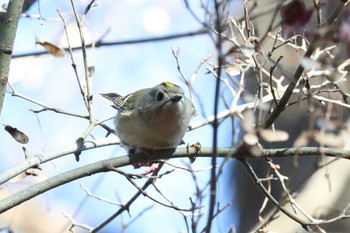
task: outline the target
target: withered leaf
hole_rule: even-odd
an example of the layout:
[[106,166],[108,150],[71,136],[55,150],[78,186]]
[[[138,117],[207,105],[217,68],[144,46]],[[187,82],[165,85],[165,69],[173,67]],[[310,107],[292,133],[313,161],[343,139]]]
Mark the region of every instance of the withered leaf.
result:
[[235,59],[235,61],[224,70],[230,75],[233,76],[239,75],[241,72],[240,67],[242,63],[243,62],[239,59]]
[[14,128],[8,125],[5,125],[4,129],[18,142],[22,144],[25,144],[29,142],[29,139],[27,135],[20,131],[16,128]]
[[252,146],[258,143],[258,139],[256,135],[253,133],[246,133],[243,137],[243,141],[249,145]]
[[250,132],[254,131],[254,125],[255,117],[253,111],[249,110],[245,110],[247,111],[242,112],[242,115],[243,119],[241,119],[241,123],[240,121],[242,127],[246,132]]
[[258,133],[260,137],[266,141],[271,142],[275,142],[284,141],[288,140],[289,136],[290,135],[286,132],[281,130],[261,129],[258,129]]
[[341,137],[332,133],[327,133],[319,131],[315,131],[317,132],[314,132],[313,139],[317,142],[322,145],[328,146],[336,148],[340,148],[344,146],[344,143]]
[[41,40],[37,39],[36,42],[36,44],[42,45],[46,50],[49,53],[56,57],[64,57],[65,53],[64,49],[57,46],[51,43],[44,40]]
[[299,147],[306,146],[308,144],[312,137],[312,133],[310,132],[302,132],[295,141],[294,144],[295,147]]

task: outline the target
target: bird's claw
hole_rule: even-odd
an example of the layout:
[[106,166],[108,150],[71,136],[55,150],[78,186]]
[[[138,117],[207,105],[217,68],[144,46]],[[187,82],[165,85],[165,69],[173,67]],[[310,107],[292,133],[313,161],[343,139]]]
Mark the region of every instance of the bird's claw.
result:
[[194,155],[190,155],[189,158],[191,163],[193,163],[198,155],[201,153],[201,143],[199,142],[197,142],[191,145],[187,144],[187,153],[189,153],[189,148],[191,147],[195,149],[195,153]]

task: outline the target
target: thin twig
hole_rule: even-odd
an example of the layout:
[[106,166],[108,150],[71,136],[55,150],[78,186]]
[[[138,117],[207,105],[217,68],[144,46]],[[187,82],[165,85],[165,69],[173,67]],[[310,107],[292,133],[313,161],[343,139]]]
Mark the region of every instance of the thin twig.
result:
[[212,167],[210,177],[210,187],[209,204],[209,208],[205,230],[206,233],[211,233],[211,228],[212,222],[215,210],[216,194],[216,187],[217,183],[216,170],[217,148],[218,136],[218,130],[219,122],[217,116],[219,105],[220,89],[221,83],[222,67],[224,64],[224,57],[222,49],[222,45],[223,41],[221,35],[223,30],[222,19],[225,19],[226,15],[224,11],[227,10],[225,4],[229,4],[227,2],[223,2],[218,0],[215,0],[214,4],[215,12],[215,30],[217,31],[216,38],[212,40],[215,42],[216,50],[218,54],[217,57],[217,63],[218,65],[216,82],[215,86],[214,105],[214,110],[213,108],[214,116],[214,120],[212,125],[213,129],[213,148],[211,162]]
[[127,223],[124,223],[123,226],[122,232],[126,232],[125,231],[127,228],[128,227],[138,219],[145,213],[150,210],[155,206],[153,205],[151,205],[145,208],[135,216],[132,220]]
[[90,231],[92,230],[90,229],[94,229],[93,228],[85,224],[80,224],[75,221],[72,216],[64,212],[63,213],[62,212],[63,216],[70,220],[71,224],[70,229],[69,227],[69,231],[74,232],[72,229],[75,227],[77,227]]
[[71,46],[66,23],[65,19],[59,9],[57,9],[57,12],[63,23],[65,33],[67,41],[68,47],[69,48],[64,50],[68,50],[70,55],[72,68],[73,68],[78,85],[86,107],[88,106],[87,99],[84,97],[86,96],[85,91],[79,77],[76,64],[74,60],[73,51]]
[[300,224],[304,227],[305,227],[309,224],[308,223],[301,219],[297,217],[281,206],[278,202],[269,192],[261,182],[259,182],[259,179],[255,172],[251,166],[247,161],[246,159],[243,159],[239,161],[241,162],[241,163],[253,180],[259,189],[264,193],[265,197],[267,197],[272,204],[282,212],[287,215],[287,216]]
[[87,195],[87,196],[92,197],[96,199],[104,202],[107,203],[118,206],[123,206],[123,204],[121,203],[117,203],[113,201],[109,200],[104,197],[100,196],[97,196],[91,193],[91,191],[86,187],[85,187],[83,183],[80,183],[81,188],[84,190]]
[[[143,192],[139,191],[137,193],[132,196],[126,204],[115,213],[108,218],[100,224],[94,228],[91,232],[91,233],[95,233],[101,230],[102,229],[117,217],[122,213],[125,211],[129,211],[129,207],[135,202],[142,193]],[[148,179],[141,188],[142,190],[146,190],[154,181],[154,179]],[[156,172],[157,172],[162,168],[163,164],[164,163],[161,163],[158,168],[158,171],[155,171],[152,175],[156,175]]]
[[[160,41],[162,41],[178,39],[186,37],[199,36],[207,33],[209,32],[205,29],[197,29],[199,30],[195,30],[187,32],[172,34],[161,36],[136,39],[129,39],[121,41],[108,42],[100,40],[94,43],[86,44],[86,48],[108,47],[109,46],[118,46],[134,44],[149,43]],[[13,59],[18,58],[33,56],[37,56],[49,54],[48,53],[45,49],[45,51],[36,52],[32,52],[20,54],[14,54],[12,57]],[[80,50],[82,49],[81,45],[76,47],[72,47],[72,51]],[[70,49],[68,48],[64,48],[66,51]]]
[[277,65],[283,57],[281,55],[277,60],[275,64],[270,68],[270,90],[274,100],[275,105],[277,106],[278,104],[275,94],[275,92],[273,86],[272,79],[273,73]]
[[137,189],[141,192],[142,195],[148,198],[154,202],[159,204],[165,207],[180,211],[186,211],[190,212],[192,211],[191,207],[190,209],[181,208],[172,204],[172,203],[169,205],[159,201],[151,196],[141,187],[134,182],[133,178],[128,174],[123,171],[112,166],[108,166],[111,171],[114,171],[122,175]]
[[95,0],[91,0],[91,1],[86,8],[84,12],[84,15],[88,15],[87,14],[94,5],[95,7]]
[[81,49],[83,57],[84,71],[85,80],[86,88],[84,94],[85,94],[84,98],[86,99],[87,103],[87,107],[89,114],[90,125],[91,124],[93,124],[94,120],[93,109],[92,100],[93,102],[92,89],[92,78],[89,73],[89,68],[87,60],[87,54],[85,42],[84,32],[80,17],[76,9],[75,5],[74,0],[71,0],[71,3],[74,14],[79,32],[81,43]]
[[41,110],[29,110],[35,113],[39,113],[45,111],[52,111],[56,113],[72,116],[80,118],[88,119],[88,116],[75,113],[68,112],[57,108],[55,108],[41,102],[35,100],[31,98],[21,94],[16,91],[13,86],[9,83],[8,84],[12,91],[10,93],[12,96],[20,98],[35,104],[40,106],[44,108]]
[[[278,117],[284,110],[298,82],[304,71],[304,67],[303,67],[302,63],[300,63],[295,73],[294,74],[293,78],[288,86],[279,103],[273,111],[268,117],[265,122],[265,123],[264,127],[267,128],[271,126]],[[317,44],[321,38],[320,37],[317,33],[311,42],[304,56],[304,58],[310,58],[313,53],[317,47]],[[329,24],[333,23],[343,8],[344,6],[344,2],[339,0],[335,9],[329,18],[327,19],[326,23]]]

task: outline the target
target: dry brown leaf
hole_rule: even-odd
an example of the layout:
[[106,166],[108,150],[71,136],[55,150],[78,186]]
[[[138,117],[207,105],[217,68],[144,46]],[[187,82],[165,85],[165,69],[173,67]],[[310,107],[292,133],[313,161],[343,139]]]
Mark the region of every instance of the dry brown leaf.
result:
[[22,144],[25,144],[29,142],[29,139],[27,135],[20,131],[16,128],[14,128],[8,125],[5,125],[4,129],[18,142]]
[[64,57],[65,53],[65,51],[64,49],[57,46],[51,43],[44,40],[41,40],[37,39],[36,42],[36,44],[42,45],[46,50],[49,53],[56,57]]
[[249,147],[249,150],[250,154],[253,156],[257,157],[261,157],[263,154],[261,148],[258,144],[253,145],[250,149]]
[[248,133],[244,135],[243,138],[244,142],[249,145],[252,146],[258,143],[258,139],[256,135],[252,133]]
[[262,129],[259,129],[257,132],[260,137],[266,141],[271,142],[275,142],[284,141],[288,140],[289,136],[289,135],[287,132],[280,130]]
[[331,146],[329,147],[339,148],[344,147],[344,143],[341,137],[332,133],[326,133],[318,131],[313,133],[313,139],[317,142],[322,145]]
[[243,62],[239,59],[235,59],[235,61],[229,66],[224,70],[230,75],[233,76],[239,75],[241,72],[240,67],[242,63]]
[[312,136],[312,133],[310,132],[302,132],[295,141],[294,144],[295,147],[301,147],[306,146],[309,142]]
[[242,127],[246,132],[250,132],[254,131],[255,127],[254,126],[255,117],[253,111],[251,110],[247,110],[243,112],[241,114],[243,117],[240,122],[240,123]]

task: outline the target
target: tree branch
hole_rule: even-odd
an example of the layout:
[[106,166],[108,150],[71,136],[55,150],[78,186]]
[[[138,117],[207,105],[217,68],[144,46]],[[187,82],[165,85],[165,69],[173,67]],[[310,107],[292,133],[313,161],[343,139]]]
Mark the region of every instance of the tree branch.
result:
[[5,96],[6,88],[8,81],[9,70],[10,66],[11,56],[13,52],[13,47],[17,29],[18,24],[20,15],[22,11],[24,0],[13,0],[8,2],[9,3],[5,19],[2,28],[0,39],[0,116],[1,113]]
[[[111,42],[105,42],[101,40],[98,41],[94,43],[86,44],[85,48],[95,48],[107,46],[117,46],[135,44],[141,43],[145,43],[161,41],[176,39],[206,34],[208,30],[204,29],[201,29],[197,30],[188,32],[173,34],[157,37],[144,38],[138,39],[130,39],[121,41]],[[12,58],[19,58],[32,56],[36,56],[48,54],[49,53],[45,50],[46,51],[34,52],[13,55]],[[76,47],[73,47],[71,51],[80,50],[83,48],[80,46]],[[70,49],[66,48],[64,49],[67,51]]]
[[[84,177],[103,172],[107,172],[111,171],[109,166],[120,167],[142,162],[160,160],[158,159],[184,158],[192,156],[207,157],[212,157],[212,150],[211,146],[206,148],[202,148],[200,154],[193,148],[183,148],[159,150],[147,155],[147,158],[140,153],[103,160],[60,174],[46,180],[33,185],[19,192],[0,201],[0,214],[34,197],[59,186]],[[288,157],[296,155],[301,156],[326,156],[339,158],[350,159],[350,150],[344,150],[324,148],[314,147],[294,148],[266,149],[262,150],[262,157],[254,157],[239,147],[237,148],[218,148],[217,153],[217,157],[229,157],[242,160],[242,158],[265,158],[265,156],[272,157]],[[38,156],[36,159],[40,160]],[[29,163],[28,160],[25,164]]]
[[[279,103],[273,111],[266,120],[265,123],[265,128],[269,128],[284,110],[300,78],[304,71],[304,67],[303,67],[302,63],[300,63],[291,81],[281,99]],[[322,38],[320,35],[316,34],[314,38],[312,40],[304,56],[304,58],[310,58],[313,53],[318,46],[319,43]],[[326,24],[330,24],[333,23],[343,8],[345,3],[342,1],[338,1],[336,8],[327,20]]]
[[26,159],[22,161],[10,168],[1,173],[0,174],[0,185],[12,178],[16,176],[30,168],[32,168],[44,163],[66,155],[72,154],[79,151],[83,151],[96,148],[112,145],[116,145],[121,141],[116,137],[109,137],[107,138],[100,139],[89,141],[85,141],[82,146],[78,145],[77,143],[73,143],[67,146],[54,150],[46,152],[43,154],[39,154],[32,156],[30,156]]

